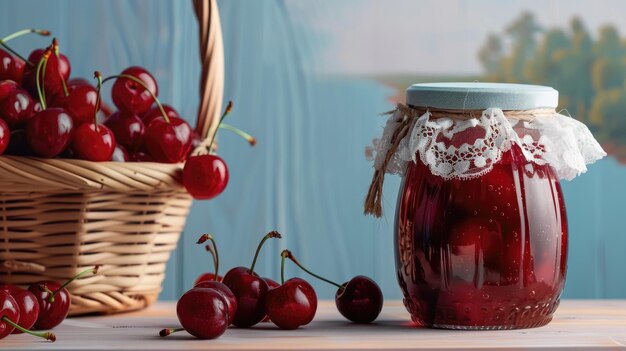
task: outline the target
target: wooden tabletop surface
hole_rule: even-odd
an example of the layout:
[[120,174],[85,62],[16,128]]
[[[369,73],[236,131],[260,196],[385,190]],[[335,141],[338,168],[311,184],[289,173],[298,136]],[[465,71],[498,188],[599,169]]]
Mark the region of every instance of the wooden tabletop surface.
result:
[[294,331],[281,331],[270,323],[263,323],[251,329],[231,328],[217,340],[198,340],[185,333],[180,333],[162,339],[156,335],[163,326],[178,326],[174,302],[158,303],[143,311],[117,315],[70,318],[54,330],[58,340],[54,343],[43,341],[24,335],[12,335],[0,341],[0,350],[203,350],[375,350],[443,350],[466,349],[513,350],[531,349],[536,350],[550,349],[569,350],[626,349],[626,300],[568,300],[562,302],[552,323],[542,328],[506,331],[462,331],[436,330],[411,327],[407,313],[399,301],[387,301],[377,323],[362,326],[348,323],[339,315],[332,301],[321,301],[315,320],[309,325]]

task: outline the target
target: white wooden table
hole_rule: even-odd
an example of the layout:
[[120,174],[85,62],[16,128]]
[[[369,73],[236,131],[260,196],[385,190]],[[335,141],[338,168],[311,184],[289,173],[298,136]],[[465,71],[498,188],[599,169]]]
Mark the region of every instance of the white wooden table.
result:
[[376,324],[362,326],[351,324],[340,317],[332,301],[321,302],[316,318],[309,326],[293,331],[281,331],[269,323],[263,323],[251,329],[230,328],[221,338],[214,340],[198,340],[183,332],[166,338],[156,336],[161,327],[178,325],[174,303],[159,303],[144,311],[108,316],[82,317],[69,319],[54,330],[58,338],[56,343],[40,341],[24,335],[12,335],[0,341],[0,350],[202,350],[371,350],[375,349],[386,350],[442,350],[465,349],[514,350],[526,349],[539,350],[548,349],[573,350],[626,349],[626,300],[571,300],[562,302],[552,323],[542,328],[507,331],[455,331],[415,328],[410,326],[408,315],[399,301],[388,301]]

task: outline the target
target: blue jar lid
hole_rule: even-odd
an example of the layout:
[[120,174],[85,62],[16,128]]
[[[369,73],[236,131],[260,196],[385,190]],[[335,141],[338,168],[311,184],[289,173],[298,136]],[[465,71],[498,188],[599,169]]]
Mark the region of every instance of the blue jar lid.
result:
[[414,84],[407,89],[406,96],[407,104],[413,106],[464,110],[477,110],[491,108],[499,108],[503,110],[524,110],[540,108],[556,108],[558,104],[558,91],[550,87],[544,86],[520,84],[492,83],[464,82],[456,82],[452,83],[428,83]]

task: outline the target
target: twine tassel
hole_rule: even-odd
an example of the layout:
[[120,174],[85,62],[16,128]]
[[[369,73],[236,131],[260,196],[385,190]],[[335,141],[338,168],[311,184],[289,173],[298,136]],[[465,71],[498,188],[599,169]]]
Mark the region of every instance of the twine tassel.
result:
[[405,113],[399,104],[397,109],[391,112],[401,111],[404,114],[402,120],[398,121],[399,124],[393,133],[390,141],[391,145],[387,151],[386,150],[385,158],[380,168],[375,170],[369,189],[364,202],[364,215],[372,215],[378,218],[382,216],[382,193],[385,174],[387,166],[393,157],[401,142],[407,135],[411,129],[411,126],[416,119]]

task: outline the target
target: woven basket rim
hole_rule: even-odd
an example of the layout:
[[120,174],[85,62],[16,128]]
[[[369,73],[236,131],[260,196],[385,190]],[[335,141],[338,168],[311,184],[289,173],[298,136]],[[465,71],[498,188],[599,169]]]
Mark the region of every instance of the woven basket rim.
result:
[[184,163],[128,162],[97,162],[75,159],[64,159],[58,158],[52,159],[24,156],[0,155],[0,192],[6,193],[26,191],[30,192],[77,191],[135,191],[150,192],[164,188],[184,190],[180,180]]

